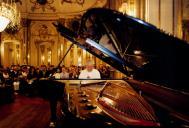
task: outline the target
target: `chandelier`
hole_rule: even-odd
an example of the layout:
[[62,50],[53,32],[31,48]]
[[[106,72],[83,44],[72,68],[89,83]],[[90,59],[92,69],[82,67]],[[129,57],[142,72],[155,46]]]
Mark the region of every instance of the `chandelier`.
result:
[[16,27],[14,26],[19,26],[20,22],[20,12],[18,10],[16,3],[11,0],[0,0],[0,32],[3,32],[6,28],[13,29]]

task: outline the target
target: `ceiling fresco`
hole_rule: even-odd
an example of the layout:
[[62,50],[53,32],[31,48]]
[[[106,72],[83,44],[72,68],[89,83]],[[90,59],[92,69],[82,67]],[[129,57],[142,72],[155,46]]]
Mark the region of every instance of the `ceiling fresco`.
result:
[[76,15],[81,14],[87,10],[87,9],[97,7],[103,7],[106,5],[107,1],[108,0],[14,0],[18,2],[20,10],[21,10],[22,14],[23,17],[32,18],[46,18],[44,17],[51,19],[49,18],[54,19],[51,17],[64,17]]

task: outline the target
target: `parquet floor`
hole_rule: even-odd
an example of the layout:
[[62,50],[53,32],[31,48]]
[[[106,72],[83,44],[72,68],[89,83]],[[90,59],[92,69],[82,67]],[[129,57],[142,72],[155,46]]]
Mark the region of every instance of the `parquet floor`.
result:
[[31,98],[17,95],[15,101],[12,103],[0,106],[0,128],[48,128],[50,115],[49,106],[49,105],[48,101],[44,100],[41,98]]

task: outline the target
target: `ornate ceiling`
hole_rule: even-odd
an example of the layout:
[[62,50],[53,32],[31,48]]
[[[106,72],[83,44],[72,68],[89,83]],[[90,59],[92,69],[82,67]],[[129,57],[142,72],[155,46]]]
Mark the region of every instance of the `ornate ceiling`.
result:
[[72,17],[81,14],[87,10],[88,9],[94,7],[102,7],[106,5],[107,1],[108,0],[14,0],[18,2],[20,8],[22,13],[22,17],[26,18],[35,19],[54,19],[61,18]]

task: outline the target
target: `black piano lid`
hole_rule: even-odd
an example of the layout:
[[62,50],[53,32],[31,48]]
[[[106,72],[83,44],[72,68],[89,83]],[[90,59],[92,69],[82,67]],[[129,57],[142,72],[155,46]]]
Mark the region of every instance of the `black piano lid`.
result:
[[[68,29],[60,24],[56,25],[58,31],[65,37],[82,48],[86,50],[112,66],[128,76],[132,75],[135,79],[144,81],[148,81],[153,83],[165,86],[169,88],[180,90],[187,92],[189,91],[189,79],[187,74],[189,73],[189,44],[186,42],[177,38],[167,34],[158,29],[154,26],[141,20],[109,9],[101,8],[95,8],[87,11],[83,16],[80,22],[80,26],[79,30]],[[99,43],[103,35],[106,35],[110,41],[107,42],[116,50],[114,51],[102,46],[104,44]]]

